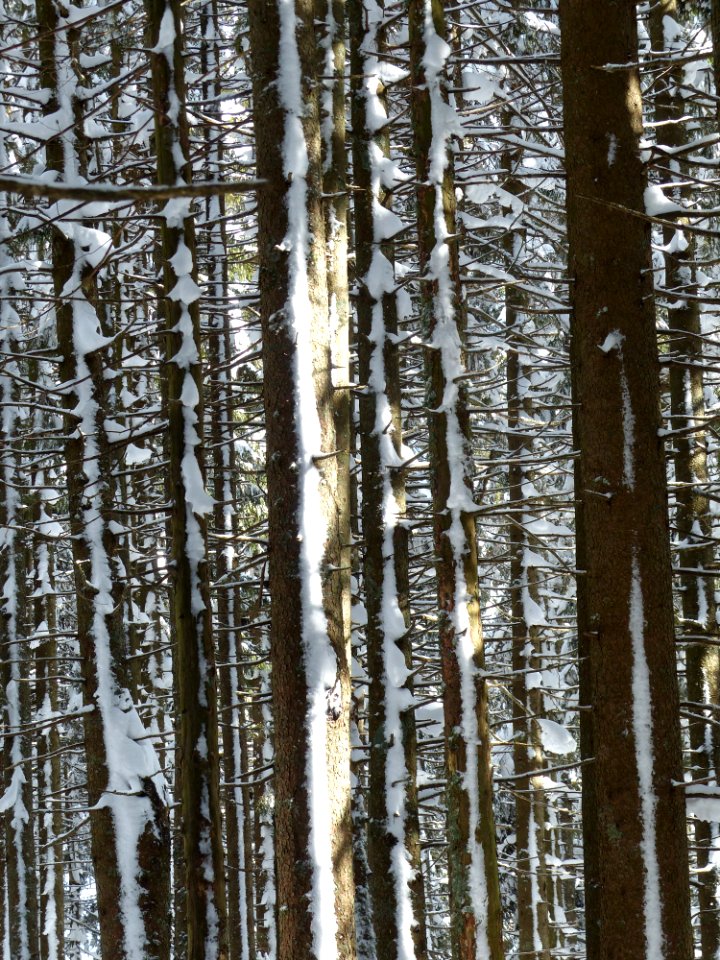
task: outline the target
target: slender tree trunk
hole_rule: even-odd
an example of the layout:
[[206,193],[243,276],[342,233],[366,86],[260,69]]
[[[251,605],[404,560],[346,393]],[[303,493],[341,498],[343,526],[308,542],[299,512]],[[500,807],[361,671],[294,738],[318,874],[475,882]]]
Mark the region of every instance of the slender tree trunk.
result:
[[[388,188],[395,185],[400,174],[389,174],[388,143],[379,118],[387,120],[386,105],[380,95],[379,58],[382,54],[382,6],[350,0],[353,143],[356,273],[360,284],[357,304],[359,372],[360,382],[366,386],[359,403],[362,476],[362,527],[368,673],[370,678],[368,711],[369,759],[368,828],[367,857],[377,960],[425,957],[427,952],[417,803],[416,738],[411,679],[412,655],[409,632],[408,533],[402,522],[406,510],[400,407],[400,377],[395,282],[386,224],[391,223],[395,233],[404,225],[382,204],[389,204]],[[383,206],[382,215],[375,213],[375,207]]]
[[[241,674],[239,669],[241,600],[239,587],[230,582],[234,577],[237,496],[233,393],[231,381],[232,341],[229,310],[228,247],[225,225],[226,205],[223,196],[210,196],[205,201],[202,250],[205,258],[204,269],[209,278],[205,323],[211,332],[208,341],[210,383],[210,428],[213,456],[214,528],[216,536],[213,573],[217,591],[215,604],[218,654],[220,667],[218,682],[222,738],[222,774],[226,783],[224,810],[228,947],[228,960],[249,960],[251,933],[248,926],[247,889],[244,859],[245,839],[244,793],[240,783],[242,777],[241,740],[244,735],[240,692]],[[207,0],[200,13],[201,67],[204,83],[205,112],[214,122],[205,128],[205,172],[208,180],[222,180],[224,176],[222,141],[220,137],[222,84],[220,56],[220,24],[216,0]]]
[[252,1],[249,5],[258,173],[266,182],[258,197],[260,284],[266,422],[270,560],[271,654],[275,736],[275,804],[279,959],[354,957],[354,914],[350,819],[349,718],[350,668],[344,623],[341,561],[343,525],[331,372],[332,340],[329,321],[320,118],[315,72],[318,60],[311,0]]
[[[8,912],[8,943],[12,960],[37,960],[39,953],[35,844],[33,818],[32,746],[27,730],[30,719],[30,651],[25,632],[26,617],[25,554],[19,532],[25,512],[18,492],[24,481],[20,456],[21,416],[16,378],[21,373],[13,356],[18,350],[19,318],[11,304],[11,277],[6,256],[2,255],[0,265],[4,268],[0,283],[0,350],[3,360],[0,376],[0,577],[0,642],[6,737],[3,742],[4,793],[0,799],[0,813],[4,814],[6,889]],[[0,223],[0,239],[8,239],[8,226],[3,217]]]
[[[707,433],[699,427],[705,417],[701,321],[694,261],[695,247],[693,235],[684,233],[680,222],[677,229],[663,229],[666,299],[672,362],[670,369],[671,428],[679,433],[671,439],[676,485],[676,531],[681,545],[679,553],[682,632],[693,637],[686,650],[686,684],[692,718],[689,724],[692,778],[706,781],[718,778],[715,766],[720,736],[713,722],[717,713],[702,710],[701,704],[718,705],[720,653],[712,642],[717,633],[716,607],[713,581],[705,573],[715,567],[712,517],[705,492],[708,482]],[[720,917],[717,900],[720,876],[713,851],[715,844],[713,825],[696,819],[693,832],[696,850],[700,941],[703,957],[716,958],[720,951]],[[653,100],[658,142],[680,153],[689,140],[684,118],[687,106],[678,86],[683,84],[683,66],[681,62],[674,69],[666,67],[657,79]],[[650,35],[654,54],[682,58],[685,49],[673,49],[665,28],[680,16],[678,0],[660,0],[650,10]],[[690,198],[687,186],[674,189],[676,203]],[[676,179],[684,179],[681,168],[677,168]],[[682,432],[694,425],[698,428],[691,433]]]
[[[514,769],[516,776],[516,851],[518,930],[520,955],[537,960],[549,960],[553,939],[549,921],[552,886],[547,866],[549,843],[546,815],[546,800],[540,777],[532,776],[546,765],[537,721],[544,713],[542,688],[528,686],[528,675],[541,669],[541,640],[537,618],[541,615],[536,571],[528,559],[531,549],[526,527],[531,508],[527,501],[532,484],[527,463],[533,457],[532,426],[532,401],[523,385],[529,382],[531,372],[524,360],[527,341],[523,338],[521,319],[525,297],[510,283],[505,292],[505,321],[508,331],[507,378],[509,475],[508,496],[510,509],[510,583],[512,631]],[[500,162],[506,175],[502,185],[505,191],[523,204],[527,190],[516,172],[523,160],[522,147],[514,149],[507,147]],[[523,263],[526,253],[525,230],[521,227],[508,232],[504,242],[509,272]],[[510,128],[513,115],[507,111],[503,117],[505,127]],[[513,211],[504,207],[505,216]]]
[[335,496],[338,545],[334,590],[339,590],[342,637],[341,662],[346,665],[340,672],[339,707],[344,718],[344,733],[331,739],[333,756],[328,755],[328,762],[339,772],[346,771],[348,787],[333,793],[332,828],[334,870],[341,881],[336,887],[339,956],[346,960],[355,955],[355,916],[352,846],[352,815],[349,789],[350,757],[349,719],[351,696],[351,575],[352,553],[350,457],[351,437],[350,348],[350,318],[348,288],[348,200],[346,166],[345,95],[345,0],[315,0],[316,18],[325,25],[319,43],[319,61],[322,90],[320,94],[321,154],[323,183],[325,232],[327,249],[326,264],[332,395],[337,474]]
[[[40,912],[39,916],[40,960],[60,960],[63,956],[64,924],[64,872],[62,866],[64,845],[62,841],[63,821],[61,808],[47,800],[61,789],[60,737],[57,724],[53,723],[40,731],[37,740],[38,784],[38,804],[42,809],[38,822]],[[54,522],[47,513],[50,498],[45,488],[45,473],[41,470],[34,475],[35,494],[32,505],[33,537],[32,547],[34,640],[37,645],[35,656],[35,708],[37,717],[48,718],[57,713],[59,708],[58,685],[52,674],[57,674],[57,615],[54,576],[54,553],[49,538]]]
[[493,806],[490,735],[487,712],[487,687],[481,675],[484,660],[478,589],[477,548],[468,455],[469,421],[460,375],[464,372],[463,343],[465,319],[460,289],[453,174],[447,120],[449,107],[444,72],[450,49],[445,38],[444,4],[439,0],[410,0],[411,112],[415,138],[420,267],[422,275],[422,310],[426,336],[431,484],[433,492],[434,532],[443,678],[446,749],[451,941],[454,960],[503,957],[502,923]]
[[[226,904],[219,789],[219,750],[215,667],[207,547],[207,518],[214,504],[205,490],[203,457],[203,385],[200,352],[200,326],[194,229],[188,201],[170,201],[163,212],[162,241],[169,450],[169,478],[172,500],[171,529],[173,572],[173,613],[176,643],[176,673],[179,740],[176,760],[180,782],[180,803],[186,898],[187,960],[227,960]],[[183,60],[183,7],[177,0],[147,0],[158,182],[166,184],[191,181]]]
[[541,960],[549,960],[553,943],[548,914],[552,891],[546,856],[549,848],[546,814],[546,799],[540,775],[534,776],[532,771],[541,771],[545,765],[538,720],[544,713],[542,689],[528,686],[528,677],[542,669],[540,636],[537,618],[541,614],[536,571],[526,560],[530,547],[525,527],[529,478],[524,462],[532,458],[532,442],[528,432],[528,401],[523,399],[520,383],[530,372],[521,364],[522,344],[514,335],[518,321],[518,306],[511,293],[506,299],[506,322],[511,332],[507,365],[508,387],[508,451],[512,459],[509,471],[509,502],[512,508],[510,537],[511,551],[510,569],[513,647],[513,700],[514,760],[516,809],[517,891],[519,946],[521,956]]
[[[57,210],[51,248],[60,379],[64,386],[67,489],[77,601],[77,623],[85,704],[91,708],[84,715],[88,792],[91,808],[91,840],[103,957],[107,960],[167,960],[169,953],[169,868],[167,815],[164,780],[129,693],[132,683],[127,666],[128,636],[122,619],[123,589],[112,563],[118,551],[114,517],[116,455],[109,444],[106,428],[108,412],[108,343],[97,309],[96,269],[111,239],[83,225],[82,210],[67,218],[63,209]],[[41,84],[50,93],[45,110],[51,114],[62,108],[75,123],[46,142],[46,167],[71,181],[84,175],[83,119],[76,72],[77,36],[71,23],[61,17],[55,4],[39,0]]]
[[[0,678],[4,689],[0,697],[4,738],[2,742],[3,775],[0,787],[5,789],[0,801],[4,824],[5,844],[0,865],[0,878],[4,873],[5,883],[2,891],[7,899],[7,928],[0,943],[2,950],[6,934],[11,956],[20,960],[37,960],[39,953],[36,852],[33,821],[32,744],[25,728],[30,721],[31,707],[30,669],[31,652],[27,641],[26,582],[26,554],[19,528],[28,514],[19,494],[29,478],[22,463],[21,446],[23,418],[17,379],[21,372],[18,360],[21,320],[13,304],[19,277],[13,270],[13,259],[8,247],[13,232],[4,207],[8,200],[3,193],[0,215],[0,380]],[[0,142],[0,163],[3,169],[13,169],[4,138]],[[8,120],[4,105],[0,105],[0,125]],[[3,73],[10,69],[4,58],[0,57]],[[4,42],[5,25],[0,23],[0,38]],[[5,902],[3,898],[0,907],[5,914]]]
[[584,769],[583,822],[586,856],[586,900],[589,960],[684,960],[692,954],[688,893],[689,879],[683,791],[675,786],[682,776],[664,454],[660,439],[659,386],[648,223],[624,211],[642,211],[645,180],[638,144],[642,131],[642,102],[637,68],[606,69],[606,64],[633,64],[637,59],[636,7],[603,0],[589,6],[581,0],[561,0],[562,62],[568,191],[568,226],[573,299],[571,343],[576,461],[576,521],[578,533],[579,604],[582,746],[589,763]]
[[[277,915],[276,864],[272,812],[270,804],[270,791],[264,773],[253,788],[254,844],[258,861],[256,888],[256,943],[258,955],[273,960],[277,957]],[[255,766],[263,769],[273,763],[273,751],[270,736],[272,710],[268,700],[270,693],[270,685],[267,673],[263,670],[256,697],[262,697],[262,703],[255,701],[249,709],[254,731],[254,754]]]

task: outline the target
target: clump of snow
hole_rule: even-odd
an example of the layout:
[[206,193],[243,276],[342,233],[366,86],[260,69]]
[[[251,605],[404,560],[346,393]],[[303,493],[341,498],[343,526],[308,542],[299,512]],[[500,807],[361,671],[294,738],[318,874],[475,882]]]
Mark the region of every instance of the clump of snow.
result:
[[568,729],[564,726],[552,720],[538,718],[535,722],[537,723],[540,730],[542,744],[544,749],[549,753],[557,755],[565,755],[574,753],[577,749],[576,741]]
[[668,200],[665,196],[661,187],[655,184],[651,184],[644,190],[644,197],[645,211],[648,215],[657,217],[664,214],[682,212],[683,208],[675,202]]

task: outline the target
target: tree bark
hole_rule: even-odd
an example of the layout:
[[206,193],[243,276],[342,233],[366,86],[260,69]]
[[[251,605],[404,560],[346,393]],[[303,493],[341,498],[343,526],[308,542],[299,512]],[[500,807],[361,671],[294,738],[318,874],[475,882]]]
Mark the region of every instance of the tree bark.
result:
[[[349,6],[351,42],[352,107],[356,270],[359,286],[357,303],[359,379],[364,388],[360,401],[360,427],[362,482],[363,585],[366,610],[367,667],[370,680],[368,704],[369,768],[367,853],[377,960],[394,960],[411,957],[421,960],[427,953],[417,800],[416,737],[411,675],[412,657],[409,623],[408,547],[405,514],[397,307],[391,246],[375,211],[376,205],[390,209],[389,187],[399,181],[399,173],[389,174],[388,138],[379,118],[387,115],[379,72],[384,43],[381,5],[352,0]],[[395,217],[395,228],[403,227]]]
[[[202,451],[204,427],[199,301],[194,226],[188,202],[171,200],[163,212],[162,242],[169,455],[169,479],[171,494],[171,544],[173,583],[173,614],[176,644],[176,688],[179,725],[176,761],[178,771],[186,901],[187,960],[227,960],[226,900],[219,788],[219,755],[216,681],[207,546],[207,517],[212,511],[212,500],[206,493]],[[157,171],[159,184],[191,183],[183,59],[183,11],[179,0],[146,0],[151,65]]]
[[[167,812],[162,775],[153,748],[144,739],[145,732],[130,695],[132,680],[127,663],[128,638],[121,614],[124,590],[112,564],[118,552],[115,513],[116,452],[110,447],[106,427],[109,381],[108,342],[98,309],[95,275],[105,240],[85,226],[82,209],[67,220],[61,208],[55,212],[52,242],[52,264],[60,382],[64,385],[66,479],[77,606],[77,627],[83,681],[85,748],[91,823],[91,849],[95,875],[102,953],[107,960],[166,960],[169,956],[169,861]],[[46,168],[71,181],[84,176],[87,151],[77,73],[77,32],[50,1],[38,0],[38,21],[43,25],[39,40],[41,86],[49,92],[45,110],[50,115],[62,107],[74,120],[72,126],[46,142]]]
[[270,556],[271,656],[275,735],[275,805],[278,917],[278,958],[354,957],[354,914],[350,819],[349,720],[350,667],[343,616],[341,565],[343,527],[331,369],[332,343],[329,319],[320,117],[316,75],[318,60],[312,0],[251,1],[249,11],[258,174],[266,183],[258,198],[260,308],[263,333],[264,396],[267,428],[267,470]]
[[689,877],[683,791],[674,786],[682,777],[664,453],[658,433],[661,424],[649,225],[631,212],[644,210],[645,177],[638,147],[642,129],[642,105],[637,60],[636,6],[603,0],[590,6],[578,0],[561,0],[562,66],[568,187],[567,204],[572,299],[571,354],[576,465],[576,522],[578,535],[579,649],[581,660],[582,749],[584,758],[583,811],[588,956],[591,960],[684,959],[692,955],[688,894]]
[[[665,289],[670,347],[670,427],[678,433],[670,440],[675,473],[675,521],[679,547],[681,626],[678,633],[692,636],[686,651],[686,685],[692,718],[689,723],[692,777],[704,781],[717,777],[716,763],[720,755],[720,736],[714,723],[715,712],[702,710],[700,704],[718,705],[720,677],[720,653],[711,641],[718,635],[714,583],[704,574],[715,567],[713,527],[706,491],[708,482],[707,432],[700,427],[705,417],[702,328],[694,259],[696,250],[693,235],[684,233],[681,220],[676,229],[663,227]],[[717,897],[720,875],[713,853],[716,843],[711,823],[695,819],[693,826],[696,855],[699,915],[698,920],[702,957],[716,957],[720,949],[720,920]],[[672,149],[685,147],[689,138],[683,118],[687,107],[678,87],[684,82],[682,63],[673,68],[665,68],[656,80],[653,101],[658,143]],[[651,8],[649,26],[654,55],[683,57],[683,47],[674,51],[667,39],[665,18],[680,19],[678,0],[661,0]],[[674,188],[670,196],[678,203],[692,198],[688,186]],[[670,161],[677,179],[683,179],[683,161]],[[682,432],[695,424],[692,434]]]
[[424,331],[427,344],[426,367],[430,465],[433,496],[435,558],[443,680],[446,750],[451,946],[454,960],[482,957],[500,960],[504,953],[493,803],[490,737],[487,710],[487,686],[481,674],[484,662],[479,603],[476,531],[471,490],[469,454],[469,420],[461,377],[464,368],[463,345],[465,319],[460,286],[453,174],[447,131],[448,94],[443,72],[450,49],[446,41],[444,5],[440,0],[410,0],[411,117],[415,135],[419,253]]

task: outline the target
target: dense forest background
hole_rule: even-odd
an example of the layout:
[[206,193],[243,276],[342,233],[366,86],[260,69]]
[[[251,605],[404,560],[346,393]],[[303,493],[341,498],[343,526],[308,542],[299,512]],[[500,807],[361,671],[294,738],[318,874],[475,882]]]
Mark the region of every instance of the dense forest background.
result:
[[0,943],[3,960],[538,960],[716,960],[720,955],[720,645],[717,598],[720,479],[720,249],[717,232],[720,134],[720,2],[581,0],[124,0],[83,6],[58,0],[2,0],[0,19]]

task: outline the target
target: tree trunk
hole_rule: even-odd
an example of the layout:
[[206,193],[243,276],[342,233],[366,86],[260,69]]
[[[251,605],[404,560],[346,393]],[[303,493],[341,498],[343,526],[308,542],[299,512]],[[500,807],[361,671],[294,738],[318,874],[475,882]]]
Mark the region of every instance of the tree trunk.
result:
[[[25,485],[20,457],[21,416],[16,378],[21,373],[13,355],[18,353],[17,336],[20,322],[11,302],[11,277],[7,256],[0,256],[0,353],[4,357],[0,378],[0,583],[0,637],[5,735],[2,752],[4,793],[0,799],[0,811],[4,816],[7,913],[7,939],[11,957],[20,960],[38,960],[39,948],[36,874],[37,870],[32,811],[35,806],[33,795],[32,746],[27,730],[31,711],[30,684],[30,650],[26,635],[26,581],[25,552],[18,532],[24,520],[25,509],[17,492]],[[0,226],[0,239],[7,240],[8,226],[3,217]]]
[[[311,0],[279,0],[275,3],[253,0],[249,6],[258,174],[266,182],[258,197],[260,288],[267,443],[271,618],[271,656],[275,735],[275,804],[279,959],[354,957],[354,916],[350,821],[349,720],[350,667],[344,626],[341,563],[343,528],[331,370],[332,341],[329,321],[320,118],[315,72],[318,62]],[[340,848],[345,855],[336,863],[333,857]]]
[[400,177],[389,173],[388,144],[380,117],[388,118],[378,73],[384,44],[381,6],[352,0],[350,9],[354,187],[356,269],[359,285],[357,305],[359,377],[365,388],[360,398],[360,426],[362,481],[363,578],[367,616],[367,668],[370,679],[368,709],[369,769],[367,857],[377,960],[423,959],[427,952],[417,803],[416,738],[411,676],[412,656],[409,628],[408,533],[402,522],[406,511],[400,407],[400,376],[395,281],[388,233],[383,230],[389,219],[395,232],[404,226],[394,214],[375,215],[375,205],[389,207],[389,189]]
[[660,439],[659,386],[648,223],[626,211],[642,211],[646,182],[638,148],[643,125],[639,73],[633,65],[606,69],[607,64],[633,64],[637,58],[636,6],[603,0],[590,6],[580,0],[561,0],[562,64],[568,188],[567,209],[573,301],[571,348],[575,448],[580,451],[576,466],[576,521],[578,537],[579,649],[581,660],[582,747],[584,758],[583,821],[584,839],[588,960],[683,960],[692,955],[688,894],[689,877],[683,791],[674,786],[682,777],[664,455]]
[[[512,629],[513,758],[514,762],[516,811],[516,870],[519,949],[521,956],[536,960],[549,960],[553,939],[550,921],[552,886],[547,864],[550,839],[548,831],[546,799],[541,777],[532,774],[546,766],[537,719],[545,715],[542,688],[528,688],[528,674],[542,669],[542,644],[538,622],[529,622],[528,611],[540,611],[537,573],[526,557],[531,550],[526,525],[532,506],[527,503],[532,481],[527,464],[533,458],[532,419],[532,399],[525,387],[532,375],[528,363],[524,363],[527,341],[523,336],[522,313],[525,297],[514,284],[508,284],[505,294],[505,322],[508,332],[507,376],[508,430],[508,453],[511,461],[508,472],[508,498],[510,509],[510,586]],[[502,184],[503,189],[523,204],[527,191],[517,172],[523,161],[522,147],[506,147],[500,163],[506,175]],[[521,225],[507,232],[505,242],[508,272],[521,267],[527,254],[525,231]],[[510,129],[514,115],[507,111],[503,117],[503,126]],[[515,86],[511,83],[507,92],[512,101],[515,97]],[[503,207],[505,217],[513,214],[509,208]]]
[[[129,693],[132,683],[127,665],[128,639],[122,617],[123,587],[112,564],[118,550],[114,515],[116,455],[107,438],[106,421],[108,414],[108,342],[97,309],[96,271],[111,239],[83,225],[83,213],[75,205],[71,219],[61,207],[55,214],[52,248],[52,261],[60,382],[64,385],[66,479],[77,602],[77,624],[85,705],[84,723],[89,803],[91,807],[91,841],[103,957],[107,960],[166,960],[169,956],[169,844],[164,780]],[[54,3],[38,0],[38,20],[44,26],[40,38],[41,84],[50,93],[45,109],[50,115],[62,107],[74,118],[74,125],[46,142],[46,167],[71,181],[83,176],[86,151],[76,69],[78,37],[71,23],[60,16]]]
[[[63,819],[60,807],[51,803],[49,798],[56,795],[61,787],[60,735],[57,724],[53,723],[40,731],[37,739],[38,783],[38,805],[43,809],[38,818],[39,874],[39,906],[40,960],[60,960],[63,956],[64,924],[64,872],[62,867],[63,855]],[[58,682],[53,676],[57,671],[57,614],[54,578],[54,552],[48,538],[54,521],[48,516],[49,491],[45,489],[45,472],[41,469],[33,476],[33,486],[37,492],[32,502],[33,540],[32,547],[34,640],[37,644],[35,655],[35,707],[37,717],[48,718],[59,709]]]
[[[715,780],[720,736],[714,723],[716,712],[703,710],[700,704],[718,705],[720,653],[712,641],[718,635],[714,584],[705,573],[715,567],[712,515],[705,492],[708,483],[707,432],[697,428],[705,419],[705,408],[701,321],[694,261],[695,249],[693,234],[685,235],[680,221],[677,229],[663,228],[663,236],[668,329],[671,351],[670,382],[671,428],[679,433],[671,439],[675,476],[676,526],[679,548],[681,621],[681,634],[691,638],[686,649],[686,684],[691,718],[689,725],[692,777],[701,781]],[[700,942],[703,957],[716,957],[720,949],[720,920],[717,898],[720,876],[716,862],[714,830],[709,822],[694,820],[694,846],[696,850]],[[683,119],[687,107],[678,87],[683,83],[683,64],[664,70],[657,79],[653,101],[658,143],[682,153],[690,138]],[[662,0],[651,7],[649,27],[654,54],[682,58],[684,48],[674,49],[667,39],[665,17],[675,20],[681,16],[677,0]],[[688,186],[673,189],[675,203],[692,199]],[[675,178],[683,179],[681,165]],[[692,434],[682,432],[695,424]]]
[[410,0],[411,114],[415,137],[418,221],[424,333],[428,345],[426,361],[428,425],[441,654],[444,685],[451,941],[454,960],[485,957],[498,960],[504,955],[492,788],[491,753],[486,683],[482,677],[484,659],[479,604],[476,531],[469,459],[469,421],[461,377],[464,370],[463,343],[465,318],[460,288],[453,174],[447,121],[448,95],[443,73],[450,50],[445,38],[444,4],[439,0]]
[[[200,354],[200,326],[194,229],[188,200],[170,201],[163,212],[162,241],[169,450],[169,478],[172,501],[171,524],[173,587],[173,613],[176,642],[177,711],[179,719],[177,762],[181,787],[180,802],[185,879],[187,946],[187,960],[227,960],[226,904],[219,789],[219,753],[215,666],[207,548],[207,518],[214,505],[205,490],[203,458],[203,381]],[[147,0],[158,182],[165,184],[191,180],[183,62],[183,14],[179,0]]]
[[[339,658],[346,666],[340,672],[340,705],[345,733],[331,739],[333,757],[328,754],[328,761],[339,774],[344,770],[349,782],[351,761],[349,727],[351,691],[351,575],[352,553],[350,453],[351,441],[350,344],[350,318],[348,288],[348,201],[346,165],[345,96],[345,0],[315,0],[316,19],[325,25],[318,44],[320,75],[322,79],[320,98],[321,150],[326,248],[326,267],[332,396],[337,474],[334,494],[338,542],[334,590],[339,590],[343,650]],[[333,793],[332,827],[334,868],[341,881],[336,890],[339,932],[339,954],[342,960],[353,960],[355,948],[354,890],[352,848],[352,816],[349,787]]]

